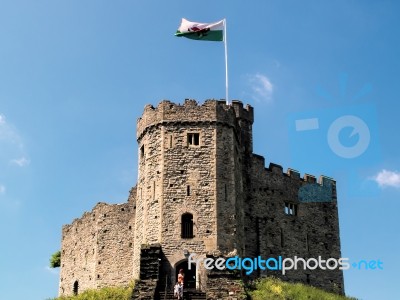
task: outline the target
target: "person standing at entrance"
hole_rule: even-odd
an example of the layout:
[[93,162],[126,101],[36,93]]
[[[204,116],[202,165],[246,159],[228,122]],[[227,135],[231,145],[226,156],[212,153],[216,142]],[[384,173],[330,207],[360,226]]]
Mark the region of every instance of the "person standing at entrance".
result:
[[183,294],[184,276],[183,269],[180,269],[178,275],[178,277],[177,284],[175,285],[174,292],[176,298],[177,296],[178,300],[183,300]]
[[180,269],[178,275],[178,283],[181,284],[182,288],[184,284],[184,270],[182,269]]

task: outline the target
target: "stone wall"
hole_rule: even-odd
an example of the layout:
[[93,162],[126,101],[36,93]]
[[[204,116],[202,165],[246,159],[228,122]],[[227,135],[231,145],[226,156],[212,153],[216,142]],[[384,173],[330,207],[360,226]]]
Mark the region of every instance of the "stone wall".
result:
[[[302,179],[297,171],[290,170],[286,173],[282,173],[282,166],[272,164],[265,170],[263,157],[254,156],[252,161],[249,202],[246,208],[246,223],[245,230],[246,234],[245,247],[246,256],[255,257],[259,255],[265,258],[282,256],[292,258],[296,256],[308,259],[320,256],[324,259],[341,257],[340,247],[336,192],[336,182],[323,176],[318,184],[312,175],[306,175]],[[283,275],[278,271],[265,271],[257,270],[255,276],[272,275],[285,280],[301,282],[319,287],[329,291],[343,293],[343,275],[341,270],[304,270],[300,268],[299,270],[292,270]],[[285,203],[289,203],[295,206],[296,212],[292,214],[285,213]]]
[[91,213],[85,212],[81,219],[75,219],[71,225],[64,225],[62,231],[61,261],[59,295],[72,295],[73,293],[75,280],[78,282],[78,290],[84,290],[96,287],[95,279],[97,240],[98,229],[97,231],[97,214],[98,212],[104,204],[98,203]]
[[62,235],[60,280],[59,295],[72,295],[74,292],[74,284],[78,292],[88,289],[98,288],[105,286],[115,286],[126,285],[132,280],[133,254],[133,233],[135,213],[135,203],[134,198],[136,193],[135,189],[132,188],[128,203],[111,205],[104,203],[98,203],[91,212],[87,212],[79,219],[75,219],[72,224],[63,226]]
[[111,205],[103,208],[97,222],[98,230],[97,252],[96,263],[96,279],[97,287],[127,285],[132,281],[133,265],[134,220],[135,210],[133,206],[129,203],[118,205]]

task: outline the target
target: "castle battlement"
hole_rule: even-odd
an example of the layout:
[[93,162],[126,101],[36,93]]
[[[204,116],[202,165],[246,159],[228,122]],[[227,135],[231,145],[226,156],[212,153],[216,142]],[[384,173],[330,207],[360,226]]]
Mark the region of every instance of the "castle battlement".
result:
[[137,138],[139,139],[148,128],[161,124],[170,123],[191,123],[198,122],[211,123],[215,122],[225,124],[232,127],[238,127],[238,121],[244,121],[252,124],[254,120],[253,106],[247,105],[244,107],[242,102],[237,100],[233,100],[232,103],[227,105],[225,100],[206,100],[203,104],[199,104],[196,100],[186,98],[183,104],[177,104],[167,100],[162,101],[155,107],[151,105],[146,105],[142,116],[137,121]]
[[253,165],[259,168],[263,168],[268,173],[272,173],[276,175],[282,175],[282,177],[289,177],[292,179],[311,184],[318,184],[322,186],[331,186],[336,184],[336,181],[330,177],[324,175],[320,175],[317,182],[316,176],[310,174],[304,173],[302,178],[299,171],[289,168],[288,168],[286,172],[283,171],[283,167],[281,165],[270,162],[268,169],[265,166],[265,159],[262,155],[253,154],[252,159],[253,157]]

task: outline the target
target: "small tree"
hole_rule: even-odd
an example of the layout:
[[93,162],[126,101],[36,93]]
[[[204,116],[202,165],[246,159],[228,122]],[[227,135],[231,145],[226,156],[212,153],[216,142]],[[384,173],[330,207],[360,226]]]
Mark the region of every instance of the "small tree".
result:
[[60,267],[61,263],[61,253],[62,252],[58,251],[53,254],[52,255],[50,259],[50,266],[51,268],[55,268]]

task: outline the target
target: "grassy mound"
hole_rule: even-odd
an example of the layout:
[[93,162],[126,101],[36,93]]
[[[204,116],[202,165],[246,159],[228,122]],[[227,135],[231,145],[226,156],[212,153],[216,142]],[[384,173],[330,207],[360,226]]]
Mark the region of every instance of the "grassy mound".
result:
[[277,300],[356,300],[356,298],[350,298],[331,293],[326,292],[320,289],[298,283],[287,283],[275,278],[268,277],[260,280],[256,282],[255,286],[255,290],[251,291],[250,294],[253,300],[266,300],[270,299]]
[[50,300],[130,300],[132,293],[133,287],[133,283],[128,287],[108,287],[96,290],[87,290],[75,296],[63,297],[59,297]]
[[[298,283],[288,283],[272,277],[268,277],[257,281],[255,285],[255,289],[249,292],[251,296],[252,300],[358,300],[355,298],[350,298],[331,293],[326,292],[320,289]],[[108,287],[97,290],[88,290],[76,296],[62,297],[51,299],[52,300],[130,300],[133,288],[133,283],[128,287]]]

